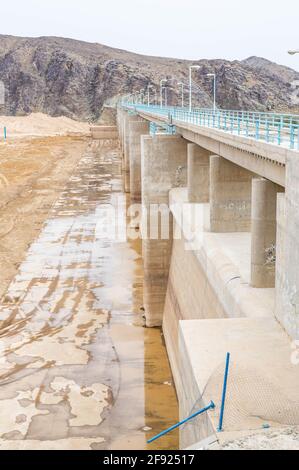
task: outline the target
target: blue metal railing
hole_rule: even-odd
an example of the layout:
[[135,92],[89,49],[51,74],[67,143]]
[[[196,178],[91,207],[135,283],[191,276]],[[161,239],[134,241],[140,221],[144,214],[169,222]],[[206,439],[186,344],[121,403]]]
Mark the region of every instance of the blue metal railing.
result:
[[157,125],[156,123],[152,122],[150,122],[150,133],[151,135],[155,135],[158,133],[162,133],[170,135],[175,135],[176,131],[176,129],[174,125],[167,123],[162,124],[158,126]]
[[221,130],[232,134],[289,148],[293,150],[299,150],[299,115],[256,112],[217,109],[195,108],[190,112],[189,108],[171,107],[163,107],[151,105],[150,106],[126,102],[121,104],[128,109],[132,109],[166,117],[174,126],[178,122],[183,122],[205,127]]

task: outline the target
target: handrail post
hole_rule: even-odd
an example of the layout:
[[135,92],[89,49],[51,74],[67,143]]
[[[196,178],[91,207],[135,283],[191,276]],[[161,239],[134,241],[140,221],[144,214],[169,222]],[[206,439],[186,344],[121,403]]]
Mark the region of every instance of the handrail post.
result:
[[278,134],[277,135],[277,141],[278,145],[281,145],[281,121],[278,125],[278,131],[277,129]]
[[256,140],[259,140],[259,126],[260,122],[259,119],[256,119],[255,123],[256,129]]
[[224,377],[224,381],[223,385],[222,396],[220,414],[219,421],[219,425],[217,429],[218,432],[222,432],[223,428],[223,424],[224,412],[226,396],[227,388],[228,375],[229,371],[230,357],[230,353],[227,353],[226,357],[226,361]]
[[294,127],[295,126],[291,125],[290,130],[290,149],[294,149],[295,143],[295,136]]

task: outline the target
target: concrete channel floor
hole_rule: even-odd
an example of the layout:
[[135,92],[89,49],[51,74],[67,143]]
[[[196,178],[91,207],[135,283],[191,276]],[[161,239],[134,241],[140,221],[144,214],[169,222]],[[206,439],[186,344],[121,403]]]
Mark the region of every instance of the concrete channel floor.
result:
[[[148,438],[177,421],[177,403],[166,353],[159,329],[148,331],[142,327],[142,284],[143,276],[139,242],[114,240],[107,208],[118,201],[119,211],[115,228],[121,231],[126,221],[126,198],[123,192],[119,151],[115,144],[91,141],[88,151],[81,159],[65,190],[52,209],[50,216],[38,238],[30,247],[26,257],[0,306],[1,329],[0,334],[0,449],[144,449]],[[151,448],[162,449],[175,448],[179,445],[175,432]]]
[[[215,410],[209,412],[209,425],[206,423],[208,434],[204,438],[211,437],[210,442],[218,440],[221,446],[234,448],[234,441],[240,440],[245,449],[246,437],[254,434],[261,435],[255,439],[251,436],[251,446],[258,447],[258,443],[264,440],[263,445],[267,448],[267,435],[268,433],[270,442],[272,437],[278,438],[281,432],[282,437],[279,441],[298,449],[299,402],[298,393],[299,381],[298,366],[294,361],[294,351],[290,339],[274,318],[231,318],[229,319],[201,320],[186,320],[180,322],[180,349],[185,351],[181,366],[187,373],[185,379],[191,396],[202,397],[203,403],[208,404],[212,399],[216,406]],[[217,433],[226,355],[228,351],[231,355],[223,428],[223,433]],[[196,442],[189,442],[193,431],[191,426],[181,429],[181,442],[187,439],[187,445],[192,445]],[[282,438],[286,428],[291,426],[296,428],[287,430],[289,437]],[[200,426],[198,421],[192,426]],[[194,405],[190,403],[190,408]]]

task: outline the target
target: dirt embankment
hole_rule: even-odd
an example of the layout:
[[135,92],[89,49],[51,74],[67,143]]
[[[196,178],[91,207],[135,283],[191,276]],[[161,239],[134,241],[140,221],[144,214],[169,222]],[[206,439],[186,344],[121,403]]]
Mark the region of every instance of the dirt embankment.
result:
[[59,196],[65,185],[88,146],[90,141],[85,137],[75,137],[62,136],[25,139],[16,139],[0,144],[0,263],[1,267],[0,274],[0,297],[2,297],[24,258],[29,246],[38,234],[53,204]]
[[4,133],[4,127],[6,127],[8,138],[15,138],[19,137],[23,138],[27,136],[41,136],[39,137],[52,136],[89,135],[90,125],[85,122],[79,122],[66,117],[52,117],[42,113],[33,113],[23,117],[5,116],[0,116],[0,137],[3,141]]

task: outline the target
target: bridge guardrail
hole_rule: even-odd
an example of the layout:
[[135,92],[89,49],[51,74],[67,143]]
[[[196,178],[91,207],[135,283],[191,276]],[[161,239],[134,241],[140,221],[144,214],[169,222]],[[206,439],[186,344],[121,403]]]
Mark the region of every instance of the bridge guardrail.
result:
[[299,115],[293,114],[283,114],[259,112],[242,111],[213,109],[203,108],[195,108],[190,112],[189,108],[171,107],[162,107],[155,105],[145,105],[126,102],[121,105],[129,109],[134,109],[168,117],[170,121],[175,120],[201,126],[217,129],[237,135],[286,147],[295,150],[299,150]]

